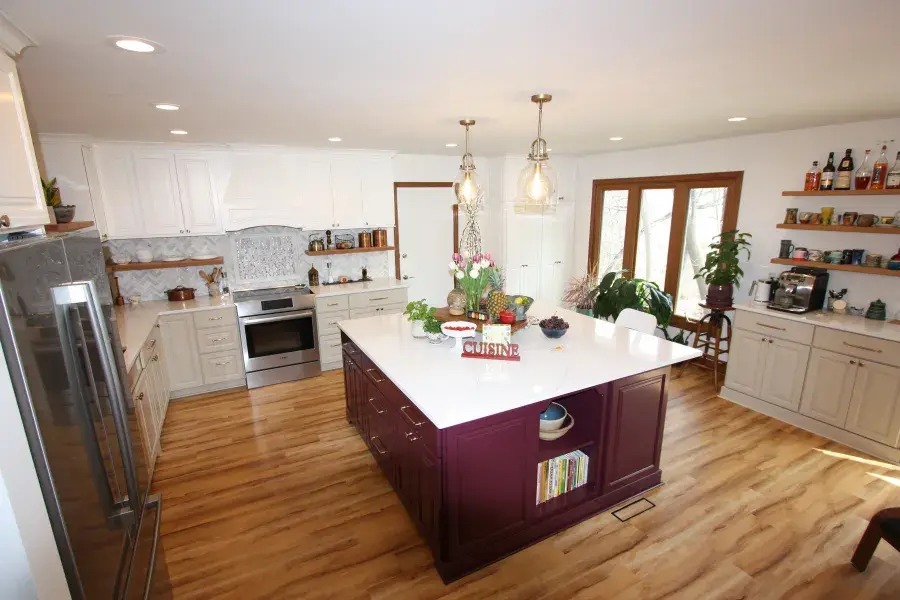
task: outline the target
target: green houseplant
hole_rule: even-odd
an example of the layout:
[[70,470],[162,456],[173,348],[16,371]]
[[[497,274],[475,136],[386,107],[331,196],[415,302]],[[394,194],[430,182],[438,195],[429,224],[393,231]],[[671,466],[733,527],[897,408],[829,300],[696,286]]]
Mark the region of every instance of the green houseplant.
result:
[[661,290],[656,283],[637,278],[628,278],[619,276],[626,271],[612,271],[603,276],[599,284],[590,292],[590,298],[593,304],[593,317],[615,320],[623,309],[629,308],[648,313],[656,317],[658,326],[664,328],[668,325],[672,315],[673,303],[671,295]]
[[748,233],[739,233],[736,229],[723,233],[716,237],[709,247],[710,251],[706,256],[705,263],[694,278],[703,278],[707,285],[706,302],[708,306],[719,307],[727,307],[732,306],[734,287],[739,287],[740,278],[745,274],[739,265],[741,251],[745,252],[748,261],[750,257],[750,241],[747,239],[753,236]]
[[424,299],[413,301],[408,303],[403,314],[407,316],[412,325],[412,336],[418,338],[425,337],[424,322],[430,318],[432,319],[436,308],[430,307]]
[[62,205],[59,189],[57,185],[57,178],[53,178],[49,182],[41,178],[42,186],[46,205],[53,210],[56,222],[61,223],[68,223],[73,220],[75,212],[75,205]]

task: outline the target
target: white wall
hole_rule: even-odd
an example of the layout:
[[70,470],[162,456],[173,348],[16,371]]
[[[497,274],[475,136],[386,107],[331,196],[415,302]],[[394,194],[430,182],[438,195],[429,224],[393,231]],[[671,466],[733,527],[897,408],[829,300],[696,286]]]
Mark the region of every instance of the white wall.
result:
[[14,600],[36,598],[36,593],[26,554],[5,485],[0,473],[0,598]]
[[[791,239],[796,245],[819,249],[860,248],[890,256],[898,252],[900,236],[783,230],[775,229],[776,224],[783,221],[786,207],[795,207],[802,211],[818,212],[822,206],[834,206],[837,214],[846,210],[881,215],[892,215],[900,209],[900,196],[860,197],[781,197],[782,190],[802,190],[805,172],[815,159],[824,167],[829,151],[835,151],[837,161],[847,147],[852,149],[858,167],[866,148],[870,148],[877,157],[881,140],[892,139],[900,140],[900,119],[890,119],[783,132],[584,157],[579,161],[574,252],[576,266],[586,267],[587,259],[592,181],[596,179],[732,171],[744,171],[738,228],[753,235],[752,259],[744,268],[746,275],[736,297],[745,300],[752,280],[787,268],[769,263],[770,258],[777,257],[781,239]],[[851,305],[865,308],[872,299],[880,298],[887,302],[890,317],[900,312],[900,278],[831,271],[828,289],[849,288],[848,299]],[[891,164],[900,144],[894,142],[888,149]]]

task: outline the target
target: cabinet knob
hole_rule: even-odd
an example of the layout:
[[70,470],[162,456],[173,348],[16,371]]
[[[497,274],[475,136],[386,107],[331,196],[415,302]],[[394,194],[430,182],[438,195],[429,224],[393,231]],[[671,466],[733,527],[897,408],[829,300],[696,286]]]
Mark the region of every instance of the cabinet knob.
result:
[[858,364],[859,367],[863,367],[866,365],[860,361]]
[[185,231],[188,233],[190,233],[190,230],[188,229]]
[[184,233],[184,230],[180,230],[180,233]]
[[142,391],[138,396],[138,401],[142,401],[144,397],[144,393]]
[[405,253],[404,253],[400,256],[403,258],[407,258],[407,254]]
[[413,432],[406,432],[405,435],[407,441],[411,443],[417,441],[419,438],[419,436]]
[[762,339],[761,337],[761,342],[764,343],[768,340],[767,339],[763,337]]
[[850,359],[849,364],[854,365],[856,364],[856,361],[855,360],[851,360]]
[[0,215],[0,227],[10,227],[10,220],[8,216],[8,215],[3,214],[5,215]]
[[404,280],[408,280],[409,278],[409,276],[408,275],[404,275],[403,278]]
[[772,344],[774,342],[772,341],[774,340],[770,339],[769,338],[768,343]]

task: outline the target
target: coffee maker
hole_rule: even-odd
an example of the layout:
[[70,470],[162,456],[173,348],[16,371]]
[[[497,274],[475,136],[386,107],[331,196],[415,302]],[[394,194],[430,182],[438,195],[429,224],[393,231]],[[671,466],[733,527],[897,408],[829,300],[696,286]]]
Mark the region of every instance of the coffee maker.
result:
[[826,269],[798,266],[784,272],[779,276],[773,299],[767,306],[770,309],[795,313],[802,313],[822,309],[825,303],[828,281],[828,273]]

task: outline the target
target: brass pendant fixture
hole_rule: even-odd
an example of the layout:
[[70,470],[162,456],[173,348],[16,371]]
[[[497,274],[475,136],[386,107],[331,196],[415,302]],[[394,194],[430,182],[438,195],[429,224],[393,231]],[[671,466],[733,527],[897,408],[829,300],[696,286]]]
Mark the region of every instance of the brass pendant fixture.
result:
[[463,154],[458,174],[454,182],[454,191],[459,204],[469,206],[476,206],[480,205],[483,194],[483,190],[478,180],[478,176],[473,157],[469,150],[469,128],[475,124],[475,120],[467,119],[458,122],[465,128],[465,153]]
[[536,94],[531,97],[531,101],[539,105],[537,138],[532,142],[527,164],[520,174],[518,185],[518,201],[527,205],[555,205],[557,201],[556,174],[550,165],[546,141],[542,137],[542,119],[543,105],[552,100],[552,96],[548,94]]

